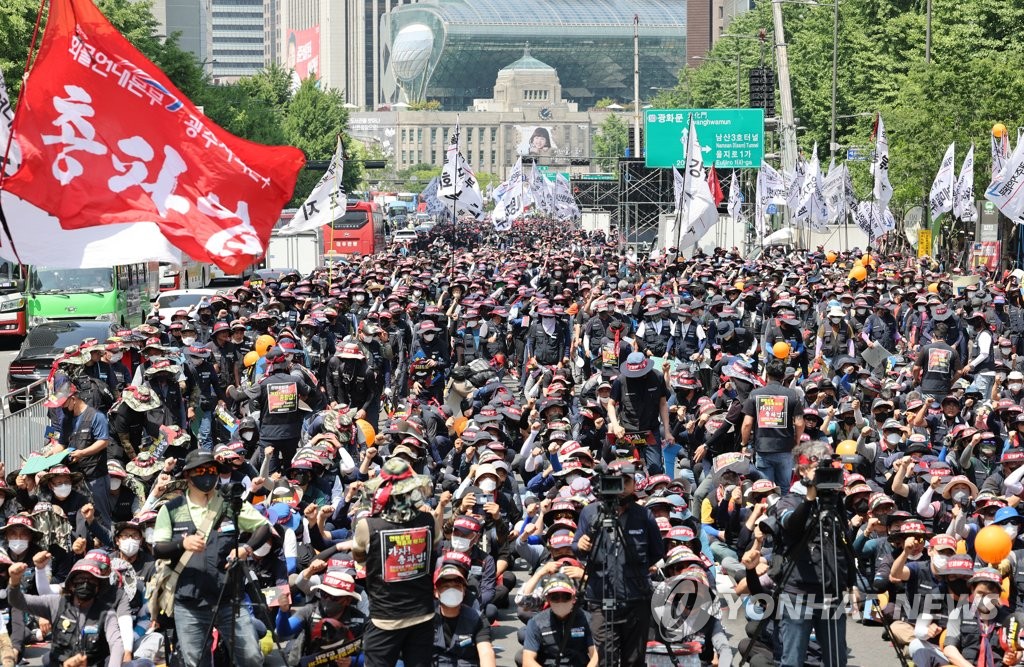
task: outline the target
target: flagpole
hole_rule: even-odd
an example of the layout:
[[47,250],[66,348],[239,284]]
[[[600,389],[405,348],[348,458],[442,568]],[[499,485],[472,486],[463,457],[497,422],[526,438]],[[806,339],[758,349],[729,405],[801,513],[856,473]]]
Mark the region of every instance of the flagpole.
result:
[[[335,225],[336,196],[331,197],[331,219],[329,225],[329,242],[332,255],[335,251],[334,236]],[[333,286],[333,270],[334,262],[332,261],[328,264],[329,288]],[[340,132],[337,136],[337,141],[336,152],[340,153],[344,149]],[[335,169],[335,194],[338,190],[338,173]]]

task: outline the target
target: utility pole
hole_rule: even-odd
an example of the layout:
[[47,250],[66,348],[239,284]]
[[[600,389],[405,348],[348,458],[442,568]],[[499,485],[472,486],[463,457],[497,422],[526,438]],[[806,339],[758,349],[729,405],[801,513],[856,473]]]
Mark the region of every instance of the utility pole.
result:
[[[796,162],[796,128],[791,90],[787,48],[785,38],[783,23],[782,4],[781,0],[772,0],[773,24],[776,43],[776,54],[780,95],[782,110],[780,145],[782,160],[782,167],[785,172],[794,173]],[[784,217],[786,226],[790,226],[791,213],[786,206]]]
[[639,37],[638,33],[639,19],[638,14],[634,14],[634,30],[633,45],[634,67],[633,77],[634,91],[634,135],[633,158],[639,158],[642,154],[641,129],[641,124],[640,120],[641,116],[639,84]]

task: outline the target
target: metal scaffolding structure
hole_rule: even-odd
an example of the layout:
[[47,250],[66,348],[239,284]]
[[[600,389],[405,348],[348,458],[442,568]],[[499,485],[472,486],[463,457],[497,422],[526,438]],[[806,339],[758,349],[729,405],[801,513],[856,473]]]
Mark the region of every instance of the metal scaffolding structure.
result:
[[606,211],[610,213],[610,222],[613,227],[619,226],[619,184],[617,180],[594,180],[577,177],[573,177],[570,182],[573,194],[581,211],[597,209]]
[[644,158],[637,159],[620,159],[617,166],[619,194],[618,201],[618,213],[619,227],[626,244],[648,250],[658,239],[659,222],[663,214],[671,213],[675,210],[672,169],[646,168]]

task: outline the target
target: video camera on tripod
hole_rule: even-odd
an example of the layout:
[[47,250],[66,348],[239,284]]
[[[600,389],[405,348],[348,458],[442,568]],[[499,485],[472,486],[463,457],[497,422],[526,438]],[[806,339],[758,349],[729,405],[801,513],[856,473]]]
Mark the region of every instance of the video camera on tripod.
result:
[[844,469],[845,465],[858,466],[864,459],[859,455],[844,455],[835,454],[818,460],[814,481],[819,494],[832,494],[842,492],[845,486]]

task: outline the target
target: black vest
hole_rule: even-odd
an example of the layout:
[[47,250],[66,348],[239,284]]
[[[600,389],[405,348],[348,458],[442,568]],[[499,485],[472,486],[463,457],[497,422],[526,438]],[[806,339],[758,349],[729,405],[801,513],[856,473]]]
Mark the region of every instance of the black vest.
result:
[[582,609],[576,609],[570,617],[564,621],[557,619],[551,610],[547,609],[541,612],[534,618],[541,635],[541,645],[536,660],[544,667],[585,667],[589,661],[586,639],[588,621]]
[[[206,536],[206,548],[201,552],[193,553],[178,580],[178,585],[175,594],[175,604],[183,603],[188,606],[203,608],[212,607],[217,599],[211,595],[213,591],[219,591],[224,583],[225,574],[224,565],[235,542],[233,534],[234,527],[228,516],[228,508],[225,502],[211,527],[210,534]],[[196,533],[197,527],[193,522],[187,506],[186,497],[182,495],[170,501],[167,506],[171,520],[173,539]]]
[[434,517],[424,512],[418,512],[408,524],[396,524],[377,517],[367,518],[370,537],[366,566],[366,588],[369,599],[371,618],[386,620],[402,619],[431,614],[434,610],[434,593],[431,574],[432,553],[434,542]]
[[52,641],[51,658],[52,664],[61,665],[76,654],[82,653],[86,656],[89,667],[97,667],[106,663],[111,652],[105,636],[105,624],[108,612],[105,608],[112,605],[112,598],[107,591],[96,598],[86,612],[84,622],[80,627],[79,612],[75,609],[67,597],[62,597],[58,613],[52,624]]
[[839,332],[834,331],[831,322],[826,323],[822,328],[821,338],[823,355],[834,358],[838,356],[847,354],[849,345],[850,335],[850,328],[845,319],[839,326]]
[[645,329],[643,339],[644,347],[650,350],[652,355],[656,357],[662,357],[665,355],[670,337],[670,324],[667,320],[662,320],[662,329],[660,335],[654,328],[653,323],[649,322],[645,323]]
[[699,346],[699,339],[697,331],[698,324],[692,320],[688,325],[680,322],[678,325],[678,335],[679,343],[681,347],[680,358],[687,359],[694,354],[698,352]]
[[[92,427],[95,418],[98,413],[96,409],[87,406],[77,421],[77,426],[72,432],[72,425],[75,421],[74,417],[66,415],[63,424],[63,440],[68,448],[79,450],[85,449],[93,444]],[[97,454],[82,458],[75,463],[75,467],[89,480],[97,479],[107,475],[107,452],[105,448]]]
[[435,667],[471,667],[479,664],[479,655],[473,640],[475,632],[481,621],[480,613],[468,606],[463,605],[457,619],[450,640],[445,635],[445,619],[439,612],[435,617],[434,624],[433,663]]

